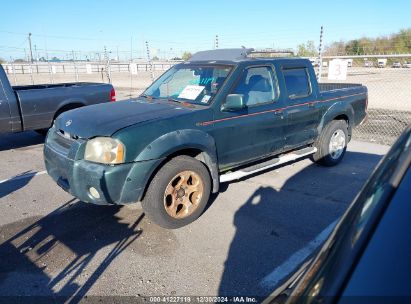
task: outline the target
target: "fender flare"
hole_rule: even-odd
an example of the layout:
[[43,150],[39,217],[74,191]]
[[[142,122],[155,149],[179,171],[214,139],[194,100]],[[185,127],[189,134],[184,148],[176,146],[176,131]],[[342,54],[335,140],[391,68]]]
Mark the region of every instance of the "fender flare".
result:
[[351,104],[347,103],[343,101],[339,101],[330,106],[327,110],[323,115],[320,123],[318,127],[318,134],[321,134],[321,132],[326,125],[337,117],[343,115],[347,117],[348,121],[347,120],[348,126],[348,133],[351,138],[352,126],[353,121],[354,123],[354,110]]
[[186,149],[195,149],[201,151],[198,159],[204,163],[209,171],[213,182],[212,192],[214,193],[218,192],[219,186],[219,179],[218,164],[215,141],[209,134],[203,131],[192,129],[183,129],[164,134],[153,141],[141,151],[135,160],[136,162],[154,159],[166,158],[173,154]]

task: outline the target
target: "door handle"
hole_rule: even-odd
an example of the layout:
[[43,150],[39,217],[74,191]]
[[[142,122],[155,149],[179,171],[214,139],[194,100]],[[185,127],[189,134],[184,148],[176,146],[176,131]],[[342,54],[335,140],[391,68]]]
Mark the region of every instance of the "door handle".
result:
[[277,110],[273,113],[276,115],[280,115],[280,118],[283,119],[284,118],[283,114],[283,110]]

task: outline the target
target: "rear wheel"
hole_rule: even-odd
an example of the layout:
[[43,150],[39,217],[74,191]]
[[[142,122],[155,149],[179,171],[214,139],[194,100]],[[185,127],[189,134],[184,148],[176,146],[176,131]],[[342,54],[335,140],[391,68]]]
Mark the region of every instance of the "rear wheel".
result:
[[179,156],[172,159],[161,168],[154,177],[149,186],[146,194],[142,202],[142,207],[147,216],[160,226],[165,228],[174,229],[184,226],[194,221],[201,215],[205,208],[209,198],[211,190],[211,181],[209,173],[203,163],[189,156]]
[[317,151],[313,156],[313,160],[318,163],[325,166],[333,166],[339,163],[342,159],[346,151],[348,140],[348,126],[345,120],[333,120],[324,128],[315,144]]

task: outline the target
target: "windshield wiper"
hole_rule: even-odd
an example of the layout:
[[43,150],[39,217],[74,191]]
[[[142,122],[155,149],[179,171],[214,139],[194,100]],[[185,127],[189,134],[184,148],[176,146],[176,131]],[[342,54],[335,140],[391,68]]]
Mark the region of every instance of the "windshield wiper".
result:
[[181,101],[177,99],[169,97],[167,97],[167,99],[168,101],[180,103]]
[[148,99],[151,100],[156,99],[160,99],[157,97],[153,97],[155,96],[144,94],[142,94],[138,97],[143,97]]

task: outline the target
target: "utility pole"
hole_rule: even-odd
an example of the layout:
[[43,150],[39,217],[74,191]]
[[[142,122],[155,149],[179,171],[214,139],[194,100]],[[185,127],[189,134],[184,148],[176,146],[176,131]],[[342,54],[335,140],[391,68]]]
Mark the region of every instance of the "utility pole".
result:
[[37,62],[39,59],[37,50],[36,45],[35,43],[34,47],[35,53],[35,58]]
[[[133,58],[133,38],[131,35],[130,44],[130,58],[129,71],[131,72],[130,75],[130,99],[131,99],[133,87],[133,74],[132,70]],[[137,67],[136,70],[138,70]]]
[[154,75],[152,63],[150,53],[148,42],[147,40],[146,43],[145,41],[146,47],[147,57],[150,69],[152,81],[154,81]]
[[131,37],[130,44],[130,51],[131,55],[130,56],[130,62],[133,62],[133,37]]
[[31,35],[33,34],[29,33],[28,37],[30,52],[30,60],[31,64],[33,61],[33,57],[32,48]]
[[106,76],[108,80],[109,83],[111,83],[111,74],[110,59],[105,45],[104,48],[104,58],[106,62]]
[[79,81],[79,77],[77,68],[75,60],[75,54],[73,49],[72,52],[72,56],[73,64],[75,72],[75,77],[77,83]]
[[322,73],[322,49],[323,31],[323,26],[321,26],[320,34],[319,49],[318,55],[319,61],[319,65],[317,77],[318,81],[322,80],[321,79]]

